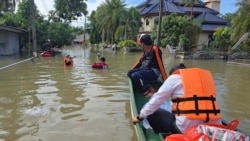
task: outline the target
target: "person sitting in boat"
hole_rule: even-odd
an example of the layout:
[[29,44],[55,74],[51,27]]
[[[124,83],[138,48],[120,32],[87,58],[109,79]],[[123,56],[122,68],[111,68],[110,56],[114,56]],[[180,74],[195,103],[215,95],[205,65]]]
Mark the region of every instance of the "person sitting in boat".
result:
[[55,51],[53,50],[52,43],[50,39],[49,38],[46,42],[46,44],[45,42],[42,46],[42,54],[47,52],[51,54],[53,57],[55,55]]
[[69,55],[67,55],[64,59],[64,65],[67,66],[73,66],[73,58],[75,58],[75,56],[73,57]]
[[162,53],[160,49],[156,46],[154,45],[150,35],[146,34],[142,34],[140,37],[140,43],[144,51],[143,53],[137,62],[133,65],[132,69],[128,71],[127,76],[131,78],[134,87],[144,92],[144,94],[148,94],[148,93],[156,91],[155,88],[152,87],[152,83],[156,83],[160,79],[162,83],[167,77],[164,66],[162,60]]
[[[143,118],[147,118],[150,125],[156,133],[184,133],[189,128],[204,123],[208,122],[212,123],[221,124],[221,118],[220,109],[218,104],[216,100],[216,90],[214,82],[211,73],[207,70],[199,68],[186,68],[184,64],[178,64],[170,70],[170,75],[156,93],[154,93],[147,103],[143,107],[140,112],[140,114],[132,119],[134,123],[140,122]],[[160,109],[159,107],[167,98],[171,98],[173,103],[172,108],[172,113],[165,110]]]
[[93,65],[92,63],[92,68],[103,69],[107,69],[108,68],[108,64],[105,63],[106,60],[105,57],[101,57],[97,63],[96,61]]

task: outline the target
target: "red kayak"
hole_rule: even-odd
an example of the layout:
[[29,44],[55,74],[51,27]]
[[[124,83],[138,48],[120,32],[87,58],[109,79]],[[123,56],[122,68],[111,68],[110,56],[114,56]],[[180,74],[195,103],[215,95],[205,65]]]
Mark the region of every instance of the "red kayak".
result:
[[108,67],[109,66],[105,63],[93,63],[92,66],[92,68],[101,69],[107,69]]
[[45,51],[40,54],[42,57],[52,57],[53,56],[49,51]]

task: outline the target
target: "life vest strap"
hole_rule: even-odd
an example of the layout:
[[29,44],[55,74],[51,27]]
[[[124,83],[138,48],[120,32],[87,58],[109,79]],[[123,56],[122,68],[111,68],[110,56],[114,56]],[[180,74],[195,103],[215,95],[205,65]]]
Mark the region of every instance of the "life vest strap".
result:
[[[197,115],[204,113],[206,114],[206,117],[205,122],[208,122],[210,118],[209,119],[209,114],[213,114],[216,115],[220,113],[220,110],[215,108],[217,107],[215,105],[216,98],[212,95],[209,97],[198,97],[197,95],[193,95],[193,97],[181,98],[177,98],[172,100],[173,103],[176,103],[176,110],[171,111],[173,112],[173,113],[178,115],[183,114],[190,114],[195,113]],[[181,110],[179,109],[179,105],[181,102],[185,102],[187,101],[193,101],[195,106],[195,109],[193,110]],[[199,105],[198,101],[202,101],[200,100],[211,101],[213,108],[209,110],[203,110],[199,109]]]
[[194,97],[180,98],[173,99],[172,102],[176,103],[189,101],[200,100],[209,100],[214,101],[217,99],[211,95],[211,97],[197,97],[197,95],[194,95]]
[[[171,111],[175,114],[179,114],[177,115],[182,114],[187,114],[196,113],[196,110],[177,110],[179,111],[176,110]],[[213,110],[199,110],[199,114],[206,113],[210,114],[208,113],[214,113],[219,114],[220,112],[220,110],[219,109],[215,110],[211,109]]]

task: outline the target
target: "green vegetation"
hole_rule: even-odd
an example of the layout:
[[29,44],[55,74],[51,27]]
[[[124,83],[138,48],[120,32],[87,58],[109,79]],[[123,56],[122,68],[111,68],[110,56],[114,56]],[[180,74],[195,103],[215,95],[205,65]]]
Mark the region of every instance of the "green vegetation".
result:
[[[187,17],[189,16],[179,16],[175,13],[173,13],[168,16],[164,17],[162,21],[162,27],[161,32],[162,30],[161,37],[161,45],[164,47],[169,44],[170,46],[174,46],[176,47],[180,43],[183,48],[184,51],[190,51],[190,47],[195,47],[195,44],[197,40],[197,38],[201,30],[199,24],[200,26],[200,22],[198,21],[191,20]],[[153,35],[152,38],[156,39],[157,31],[155,26],[154,28],[156,29],[153,31]]]
[[126,4],[124,4],[124,1],[118,0],[107,0],[99,6],[95,12],[94,10],[91,14],[90,22],[90,26],[93,27],[94,37],[92,37],[92,43],[96,42],[95,41],[99,42],[100,36],[101,34],[102,36],[102,42],[106,42],[111,43],[118,42],[124,40],[130,39],[131,40],[135,40],[137,35],[139,31],[139,27],[141,26],[140,17],[140,13],[134,7],[126,8]]
[[138,47],[139,48],[140,47],[135,41],[131,40],[127,40],[119,42],[118,46],[119,48],[126,47],[130,48],[131,47]]
[[[59,47],[66,45],[70,45],[75,34],[76,36],[77,34],[73,32],[83,33],[83,30],[78,28],[74,28],[70,26],[70,21],[73,20],[82,15],[86,12],[86,4],[83,0],[79,0],[75,3],[59,0],[61,2],[55,1],[55,8],[59,8],[54,11],[50,11],[50,15],[47,17],[42,16],[38,11],[35,5],[35,17],[36,17],[35,21],[37,40],[37,45],[40,46],[49,38],[53,43]],[[30,13],[31,15],[30,6],[31,0],[22,0],[18,6],[18,9],[16,13],[13,12],[13,10],[6,11],[6,9],[10,9],[5,7],[0,10],[2,14],[0,14],[0,25],[14,27],[26,30],[21,37],[21,41],[20,46],[28,48],[32,39],[31,24]],[[66,15],[60,14],[65,12],[69,14]],[[62,9],[59,7],[65,7]],[[64,8],[68,6],[70,8]],[[82,7],[78,9],[77,7]]]

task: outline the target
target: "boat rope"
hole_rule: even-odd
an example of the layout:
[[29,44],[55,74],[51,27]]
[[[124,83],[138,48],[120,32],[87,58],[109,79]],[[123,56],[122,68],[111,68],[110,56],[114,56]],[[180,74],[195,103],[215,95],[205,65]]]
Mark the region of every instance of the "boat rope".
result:
[[5,69],[16,65],[27,61],[31,60],[33,64],[34,63],[35,65],[34,58],[38,58],[39,60],[39,57],[38,57],[36,52],[33,52],[33,57],[31,57],[27,59],[14,63],[0,68],[0,71]]

